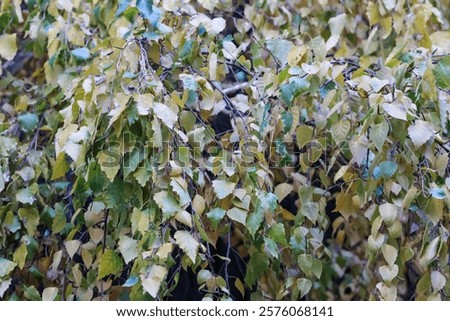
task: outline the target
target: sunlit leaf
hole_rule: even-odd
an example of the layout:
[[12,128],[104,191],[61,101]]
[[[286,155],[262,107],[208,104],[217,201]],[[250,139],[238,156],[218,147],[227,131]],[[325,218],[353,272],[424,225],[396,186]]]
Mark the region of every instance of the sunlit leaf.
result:
[[198,251],[199,244],[197,240],[187,231],[177,231],[174,236],[176,243],[191,260],[193,262],[195,262]]
[[16,34],[3,34],[1,35],[0,36],[0,57],[7,60],[12,60],[15,56],[18,50],[16,42]]
[[123,262],[121,258],[112,250],[110,249],[106,249],[104,253],[101,256],[99,262],[99,266],[97,279],[99,280],[106,276],[111,275],[118,275],[122,270],[123,266]]

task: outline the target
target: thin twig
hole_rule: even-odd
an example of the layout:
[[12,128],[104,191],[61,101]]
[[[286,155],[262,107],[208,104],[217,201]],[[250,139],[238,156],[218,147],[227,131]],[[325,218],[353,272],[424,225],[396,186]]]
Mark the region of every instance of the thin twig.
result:
[[225,270],[225,279],[227,286],[227,287],[230,292],[230,297],[231,295],[231,291],[229,282],[228,265],[230,260],[229,255],[230,257],[231,238],[231,224],[230,222],[230,227],[227,234],[227,249],[226,253]]
[[249,83],[247,82],[243,82],[245,83],[239,83],[233,86],[223,89],[223,93],[227,95],[230,94],[234,93],[249,86]]

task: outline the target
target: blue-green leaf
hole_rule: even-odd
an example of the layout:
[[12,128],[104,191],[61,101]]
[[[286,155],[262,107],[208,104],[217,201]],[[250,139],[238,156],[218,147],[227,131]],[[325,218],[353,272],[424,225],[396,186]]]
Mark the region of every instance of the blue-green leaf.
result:
[[71,51],[72,54],[76,59],[81,60],[85,60],[89,59],[90,55],[90,50],[85,47],[81,47],[83,48],[77,48]]
[[439,188],[432,188],[430,191],[431,196],[436,199],[444,199],[446,198],[446,194],[444,190],[445,189]]
[[443,89],[450,89],[450,56],[445,56],[437,62],[433,70],[433,72],[435,79],[437,85]]
[[144,18],[150,21],[151,20],[151,16],[153,12],[153,1],[151,0],[137,0],[136,4],[136,8],[137,7]]
[[266,41],[267,48],[271,51],[271,53],[275,56],[282,66],[286,65],[289,52],[292,47],[292,42],[287,40],[281,39],[271,39]]
[[117,17],[123,13],[129,6],[131,2],[131,0],[120,0],[119,3],[119,5],[115,14],[116,18]]
[[180,51],[180,59],[183,60],[184,60],[190,57],[193,51],[194,41],[192,40],[187,40],[184,44]]
[[32,113],[28,113],[20,115],[17,119],[22,129],[23,130],[27,132],[31,131],[35,129],[39,121],[38,117],[36,114]]
[[140,279],[136,276],[131,276],[131,277],[127,279],[127,280],[123,285],[123,287],[131,287],[135,285],[139,280]]
[[397,169],[397,165],[395,162],[391,161],[384,161],[379,164],[379,168],[382,176],[384,177],[382,178],[388,178],[394,175]]
[[282,122],[283,124],[283,128],[285,132],[287,132],[291,129],[293,122],[293,117],[292,113],[285,111],[283,111],[281,115]]

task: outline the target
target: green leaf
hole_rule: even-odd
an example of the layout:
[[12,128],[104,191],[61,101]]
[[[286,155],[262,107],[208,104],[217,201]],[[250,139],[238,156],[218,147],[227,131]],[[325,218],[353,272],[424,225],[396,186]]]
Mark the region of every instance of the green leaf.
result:
[[247,219],[247,223],[246,225],[249,231],[251,236],[254,237],[255,234],[260,227],[264,219],[264,214],[261,208],[256,208],[254,212],[250,213]]
[[146,161],[144,162],[144,166],[140,166],[134,173],[133,176],[142,187],[144,187],[151,177],[151,173],[152,173],[150,164]]
[[323,267],[322,262],[321,260],[317,259],[313,259],[313,264],[311,269],[312,273],[316,276],[316,278],[320,279],[322,272]]
[[154,195],[154,199],[157,204],[163,213],[163,214],[166,219],[171,217],[172,216],[181,209],[180,205],[175,197],[171,194],[170,194],[166,191],[160,191]]
[[258,195],[259,206],[265,211],[273,211],[277,208],[278,204],[278,200],[276,195],[273,193],[269,193],[263,192]]
[[59,204],[55,204],[55,216],[52,223],[52,227],[53,233],[60,233],[65,227],[67,222],[67,218],[64,212],[64,207]]
[[384,120],[379,123],[374,125],[370,133],[370,137],[374,144],[377,149],[381,152],[382,150],[388,134],[389,132],[389,124]]
[[289,106],[291,106],[294,98],[308,90],[310,86],[310,82],[304,78],[296,77],[291,77],[288,84],[284,84],[280,87],[280,91],[281,97],[285,103]]
[[139,10],[135,7],[130,7],[126,9],[124,13],[124,16],[129,22],[134,23],[139,12]]
[[423,252],[419,260],[420,264],[424,267],[428,266],[436,257],[438,253],[438,250],[440,242],[440,236],[437,236],[429,243]]
[[247,211],[236,207],[233,207],[233,208],[227,211],[227,216],[234,221],[238,222],[244,225],[245,225],[247,216]]
[[9,274],[17,265],[18,264],[14,262],[3,258],[0,258],[0,278],[3,278],[9,275]]
[[246,274],[245,279],[246,284],[251,287],[264,273],[267,269],[269,265],[269,260],[268,256],[264,253],[260,252],[254,252],[251,256],[247,266]]
[[35,198],[29,188],[25,188],[18,190],[16,193],[16,200],[21,203],[24,204],[33,204],[35,200]]
[[309,279],[303,278],[301,278],[297,280],[297,287],[300,291],[300,298],[301,298],[308,294],[312,287],[312,283]]
[[52,175],[50,180],[54,180],[65,176],[68,171],[70,167],[67,161],[66,160],[65,153],[61,152],[56,159],[55,164],[53,167]]
[[304,204],[303,204],[301,208],[300,213],[308,218],[312,223],[316,223],[319,213],[319,204],[315,202],[308,202]]
[[206,214],[211,223],[211,226],[215,229],[216,229],[218,225],[226,214],[226,212],[224,209],[220,208],[215,208]]
[[39,121],[38,116],[34,113],[27,113],[25,114],[19,115],[17,119],[23,131],[29,132],[33,131],[37,126]]
[[74,57],[78,60],[84,61],[90,58],[90,52],[88,48],[84,47],[82,48],[77,48],[72,50],[71,52]]
[[134,234],[139,231],[142,235],[145,235],[145,232],[148,230],[149,226],[150,219],[148,211],[142,211],[136,208],[134,208],[131,215],[131,225],[132,233]]
[[284,226],[282,223],[278,223],[274,225],[269,229],[268,234],[271,239],[283,246],[288,246],[288,244],[286,238],[286,234]]
[[298,258],[298,263],[301,269],[305,274],[310,275],[312,271],[313,263],[313,258],[311,254],[300,254]]
[[31,301],[41,301],[41,297],[38,290],[34,287],[36,286],[28,286],[30,287],[24,286],[24,288],[23,290],[25,298]]
[[97,279],[99,280],[106,276],[111,275],[119,275],[122,270],[123,266],[123,262],[121,258],[112,250],[110,249],[106,249],[106,250],[102,255],[99,261],[99,269]]
[[264,248],[266,252],[270,254],[273,258],[278,259],[279,255],[278,254],[278,247],[276,243],[271,239],[266,237],[264,237]]
[[180,205],[183,206],[187,205],[187,204],[192,202],[191,198],[189,194],[187,184],[185,180],[182,179],[184,178],[179,177],[175,177],[171,179],[170,186],[171,186],[174,193],[178,196],[179,202]]
[[21,219],[25,226],[29,235],[34,235],[34,234],[39,223],[39,213],[37,209],[35,208],[30,207],[28,208],[21,208],[18,210],[19,218]]
[[25,242],[22,242],[20,246],[14,251],[13,258],[14,262],[16,262],[19,269],[23,269],[23,268],[25,264],[26,257],[28,252],[27,253],[27,248]]
[[3,222],[4,226],[11,232],[14,233],[20,229],[21,227],[21,225],[17,216],[12,211],[8,211],[5,219]]
[[89,165],[88,178],[87,182],[94,193],[96,194],[102,191],[106,187],[108,180],[107,176],[104,173],[101,168],[97,163],[93,162]]
[[394,264],[396,260],[398,255],[398,251],[395,247],[388,244],[384,244],[382,247],[382,252],[383,256],[390,267],[392,267]]
[[437,62],[433,69],[433,72],[437,86],[447,90],[450,89],[450,56],[448,55],[441,59]]
[[351,124],[350,120],[342,119],[332,124],[331,129],[331,133],[333,137],[334,140],[338,143],[339,143],[345,140],[351,128]]
[[134,148],[131,153],[129,153],[125,154],[123,162],[123,170],[124,178],[125,178],[131,173],[136,170],[137,167],[144,157],[144,152],[143,150],[138,148]]
[[312,127],[305,125],[301,125],[297,127],[296,132],[296,137],[297,143],[299,148],[303,148],[304,146],[312,141],[314,130]]

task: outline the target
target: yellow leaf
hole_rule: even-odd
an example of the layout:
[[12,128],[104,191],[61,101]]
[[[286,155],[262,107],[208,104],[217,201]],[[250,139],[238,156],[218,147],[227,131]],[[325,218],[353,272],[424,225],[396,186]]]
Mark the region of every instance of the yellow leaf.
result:
[[292,192],[293,188],[294,187],[290,184],[286,183],[284,183],[277,185],[275,188],[275,195],[277,196],[278,202],[280,202],[288,195]]
[[433,261],[437,255],[440,242],[440,236],[438,236],[435,238],[429,243],[424,252],[420,258],[419,261],[423,268],[424,267],[425,267]]
[[15,56],[17,52],[16,35],[17,34],[5,34],[0,36],[0,57],[1,57],[7,60],[12,60]]
[[291,67],[296,65],[303,61],[303,57],[307,51],[308,50],[306,46],[302,45],[303,46],[293,46],[290,50],[287,57],[287,61],[288,63]]
[[27,253],[27,248],[25,243],[23,241],[20,246],[16,249],[13,255],[13,259],[15,263],[16,262],[19,269],[23,269],[25,262],[26,257],[28,252]]
[[376,2],[370,1],[367,7],[367,15],[370,25],[372,26],[378,23],[380,18],[379,9],[378,10],[378,5]]
[[192,206],[196,214],[200,215],[203,214],[203,213],[205,209],[205,200],[202,196],[197,194],[198,195],[195,195],[192,202]]

